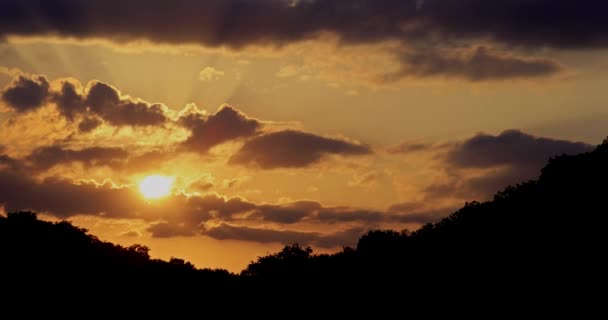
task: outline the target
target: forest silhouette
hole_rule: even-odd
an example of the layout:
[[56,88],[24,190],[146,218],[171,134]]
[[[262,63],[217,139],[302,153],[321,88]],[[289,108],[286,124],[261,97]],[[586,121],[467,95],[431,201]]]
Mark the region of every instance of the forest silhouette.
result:
[[147,247],[140,245],[125,247],[100,240],[68,222],[50,222],[39,220],[34,212],[14,212],[0,218],[0,270],[4,276],[4,292],[27,292],[41,296],[53,296],[59,287],[73,296],[87,296],[107,292],[119,302],[130,297],[146,297],[154,301],[166,299],[188,305],[187,301],[240,301],[244,303],[269,303],[306,298],[313,300],[300,308],[308,308],[312,305],[340,305],[337,300],[360,301],[350,307],[364,308],[381,297],[385,298],[384,307],[390,307],[392,299],[400,299],[403,304],[416,300],[439,301],[472,299],[469,304],[500,297],[503,304],[539,303],[540,299],[558,299],[603,288],[599,280],[605,272],[605,224],[608,172],[608,138],[593,151],[577,155],[563,155],[552,158],[542,170],[538,179],[505,188],[487,202],[471,202],[441,221],[428,224],[415,231],[373,230],[361,237],[354,248],[346,247],[334,254],[315,254],[312,249],[295,244],[285,247],[279,252],[261,257],[251,263],[238,275],[225,270],[197,269],[191,263],[176,258],[166,261],[150,258]]

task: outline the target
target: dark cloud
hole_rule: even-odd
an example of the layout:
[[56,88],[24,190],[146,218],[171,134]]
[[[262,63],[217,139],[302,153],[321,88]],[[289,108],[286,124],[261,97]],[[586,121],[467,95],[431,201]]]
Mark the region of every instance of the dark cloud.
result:
[[103,123],[102,120],[96,117],[87,117],[83,119],[82,119],[78,125],[78,127],[79,131],[84,133],[89,132],[100,126]]
[[[311,38],[322,32],[332,32],[348,43],[360,43],[395,39],[407,42],[444,43],[460,40],[487,39],[507,44],[520,46],[572,48],[605,47],[608,43],[608,24],[605,19],[608,5],[602,1],[543,0],[369,0],[353,1],[331,0],[270,1],[227,0],[127,1],[102,1],[58,0],[51,3],[34,0],[5,0],[0,3],[0,35],[54,35],[81,38],[107,38],[119,41],[139,39],[173,43],[199,43],[210,46],[224,45],[238,47],[250,44],[282,44]],[[133,12],[137,12],[137,23],[133,23]]]
[[164,112],[164,107],[160,104],[150,104],[143,101],[126,98],[121,98],[120,93],[116,88],[101,82],[90,82],[86,98],[84,101],[88,109],[113,125],[120,126],[124,126],[128,125],[135,126],[144,126],[161,125],[167,121]]
[[[442,158],[448,174],[447,181],[433,184],[427,187],[425,191],[427,198],[459,197],[470,200],[477,199],[487,199],[500,190],[507,186],[512,185],[532,179],[539,175],[542,168],[551,157],[563,154],[577,154],[593,150],[594,146],[580,142],[575,142],[535,136],[516,130],[507,130],[497,135],[479,134],[461,143],[454,143]],[[470,169],[483,170],[480,174],[472,176],[464,172]]]
[[183,236],[194,236],[194,231],[186,227],[174,224],[163,222],[161,223],[157,223],[150,226],[147,231],[151,232],[152,236],[158,238],[165,238]]
[[49,94],[49,89],[50,85],[46,77],[40,75],[34,76],[17,75],[13,80],[2,92],[2,100],[12,109],[18,112],[27,112],[38,108],[44,105]]
[[314,223],[329,224],[357,223],[371,226],[380,223],[415,223],[426,222],[434,220],[440,215],[446,215],[449,209],[443,208],[440,210],[431,210],[422,208],[420,203],[415,203],[410,207],[405,207],[405,204],[392,205],[387,211],[359,209],[348,207],[325,207],[321,203],[314,201],[300,201],[296,202],[278,205],[259,205],[254,209],[254,213],[245,219],[251,221],[258,219],[264,221],[273,222],[281,224],[291,224],[304,221]]
[[230,106],[224,104],[215,114],[207,116],[199,113],[192,113],[182,117],[179,121],[185,127],[191,130],[191,135],[187,140],[183,142],[183,146],[189,150],[206,153],[213,147],[222,143],[233,140],[252,136],[263,126],[258,120],[247,117],[245,114]]
[[[17,161],[9,156],[5,154],[0,153],[0,170],[6,170],[7,168],[14,171],[14,170],[18,170],[19,166],[20,167]],[[0,152],[2,152],[2,149],[0,149]]]
[[36,109],[49,102],[53,102],[61,114],[71,121],[75,120],[79,114],[85,119],[78,125],[82,132],[90,131],[100,124],[100,119],[95,119],[95,115],[115,126],[144,126],[161,125],[168,120],[165,115],[165,107],[160,104],[151,104],[144,101],[127,97],[123,98],[117,89],[105,83],[95,81],[89,82],[88,89],[84,92],[80,83],[74,80],[65,80],[61,82],[61,90],[51,93],[49,81],[43,75],[27,76],[19,74],[13,80],[2,92],[2,99],[13,109],[18,112],[24,112]]
[[325,208],[322,210],[320,210],[314,218],[319,221],[325,223],[340,223],[349,222],[364,221],[368,223],[375,223],[383,221],[388,218],[383,212],[368,210],[355,210],[348,208],[339,208]]
[[239,151],[230,158],[229,163],[245,165],[257,167],[264,169],[299,167],[304,167],[319,162],[326,155],[332,154],[345,155],[362,155],[371,153],[371,149],[365,145],[357,144],[343,140],[328,138],[305,132],[289,130],[270,133],[255,137],[245,143]]
[[85,112],[85,104],[84,100],[85,98],[81,84],[77,81],[66,81],[68,80],[62,82],[60,91],[53,94],[52,101],[55,102],[60,112],[69,120],[73,121],[76,115]]
[[259,205],[256,209],[252,217],[257,218],[261,218],[262,220],[284,224],[289,224],[298,222],[305,218],[310,216],[317,210],[321,209],[322,205],[315,201],[298,201],[296,202],[280,205]]
[[114,148],[94,147],[76,150],[72,149],[65,149],[60,146],[50,146],[36,149],[25,159],[32,167],[38,170],[46,170],[57,165],[63,165],[73,163],[80,163],[87,167],[100,166],[111,166],[116,165],[128,158],[128,152],[121,148]]
[[446,156],[446,160],[450,165],[463,168],[485,168],[503,165],[510,165],[520,167],[533,167],[538,169],[547,162],[550,157],[563,154],[576,154],[591,151],[594,146],[580,142],[574,142],[549,138],[538,137],[516,130],[507,130],[496,136],[485,134],[479,134],[455,146]]
[[356,228],[330,234],[323,234],[316,232],[307,232],[288,230],[280,230],[259,228],[255,228],[244,226],[236,226],[223,223],[216,227],[209,228],[203,231],[203,234],[216,239],[223,240],[227,239],[234,240],[251,241],[263,243],[280,243],[288,245],[295,243],[302,245],[312,245],[324,248],[332,248],[340,246],[354,245],[359,237],[365,232],[360,228]]
[[76,164],[79,164],[87,168],[100,167],[106,166],[114,170],[130,173],[135,172],[139,173],[157,170],[171,157],[171,152],[163,150],[153,150],[140,153],[134,152],[130,152],[123,148],[117,147],[94,147],[79,149],[66,148],[59,145],[52,145],[54,146],[40,147],[35,149],[27,156],[18,160],[12,160],[15,165],[14,168],[19,168],[26,171],[31,169],[34,172],[46,171],[56,166]]
[[48,213],[60,218],[66,218],[76,215],[98,215],[106,217],[113,217],[132,218],[137,215],[139,206],[138,197],[133,190],[126,188],[117,188],[110,183],[99,184],[81,181],[77,183],[59,178],[48,178],[40,182],[14,171],[6,170],[0,170],[0,203],[7,212],[26,210]]
[[366,210],[358,209],[337,207],[331,208],[325,208],[319,211],[311,220],[320,222],[333,224],[353,222],[362,222],[368,225],[373,225],[379,223],[400,223],[423,224],[429,222],[436,221],[448,215],[453,210],[450,208],[426,209],[422,207],[422,203],[402,203],[389,206],[387,211]]
[[460,52],[442,51],[429,49],[409,52],[402,54],[403,69],[399,72],[387,74],[381,80],[387,82],[396,81],[409,76],[421,77],[436,76],[461,77],[471,81],[479,81],[516,78],[530,78],[550,75],[559,72],[562,68],[561,64],[546,58],[531,58],[502,54],[482,46],[476,48],[471,52]]
[[[256,208],[256,204],[245,200],[239,197],[228,198],[220,196],[216,194],[209,194],[199,197],[191,197],[189,200],[189,206],[196,209],[200,215],[228,220],[232,219],[236,214],[248,212]],[[202,221],[197,221],[198,223]]]

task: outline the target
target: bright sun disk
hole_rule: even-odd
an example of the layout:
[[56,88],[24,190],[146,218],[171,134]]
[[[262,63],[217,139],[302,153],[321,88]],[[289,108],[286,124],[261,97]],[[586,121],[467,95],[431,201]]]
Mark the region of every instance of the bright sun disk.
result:
[[163,197],[169,195],[175,178],[166,176],[156,175],[152,175],[144,178],[139,184],[139,189],[143,196],[148,199],[154,199]]

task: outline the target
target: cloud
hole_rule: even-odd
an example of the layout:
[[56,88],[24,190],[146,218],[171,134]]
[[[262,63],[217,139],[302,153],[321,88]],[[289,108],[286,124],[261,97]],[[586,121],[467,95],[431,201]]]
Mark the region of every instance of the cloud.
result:
[[189,138],[182,143],[182,146],[189,150],[202,153],[206,153],[213,147],[222,143],[241,138],[246,138],[252,136],[257,133],[262,126],[261,122],[255,119],[247,117],[244,113],[228,105],[222,105],[214,115],[207,115],[199,113],[191,113],[181,117],[179,121],[183,126],[191,130],[191,134]]
[[[150,223],[148,230],[153,237],[195,236],[202,234],[218,239],[229,239],[250,241],[310,244],[326,248],[352,244],[364,231],[381,223],[418,223],[436,217],[431,214],[426,220],[420,209],[417,214],[392,208],[387,211],[380,211],[342,207],[327,207],[316,201],[304,200],[279,204],[255,203],[239,197],[227,197],[216,194],[196,195],[175,194],[153,203],[146,202],[133,186],[118,186],[110,182],[98,183],[92,180],[80,180],[74,181],[57,177],[51,177],[40,180],[27,176],[23,171],[0,167],[0,205],[7,211],[31,210],[45,213],[63,219],[80,215],[91,215],[107,218],[118,218],[141,219]],[[325,233],[289,230],[282,229],[288,224],[295,229],[302,229],[302,224],[309,227],[316,225],[332,226],[343,231]],[[83,152],[70,155],[87,162],[92,157]],[[251,226],[265,224],[264,228]],[[59,155],[67,154],[64,149]]]
[[100,126],[103,122],[102,120],[96,117],[87,117],[80,121],[78,125],[78,127],[79,131],[84,133],[89,132]]
[[15,171],[20,169],[20,165],[19,164],[16,160],[5,154],[2,154],[3,151],[1,147],[0,149],[0,171],[5,170]]
[[80,163],[85,166],[90,167],[94,167],[115,165],[127,159],[128,155],[127,151],[121,148],[92,147],[78,150],[70,149],[65,149],[60,146],[50,146],[35,149],[30,155],[25,158],[28,164],[37,170],[47,170],[52,167],[58,165],[63,165],[73,163]]
[[188,187],[189,189],[200,192],[204,192],[207,191],[215,186],[213,182],[212,182],[207,179],[201,179],[191,183]]
[[141,237],[142,233],[136,230],[129,230],[129,231],[121,233],[121,236],[128,237],[132,238]]
[[151,104],[141,100],[128,97],[123,97],[117,89],[107,84],[97,81],[90,81],[85,91],[77,80],[60,80],[60,91],[52,91],[48,80],[42,75],[34,75],[30,76],[19,74],[14,77],[12,81],[2,92],[2,99],[9,107],[18,112],[25,112],[37,109],[49,103],[54,103],[61,114],[68,120],[74,121],[78,115],[88,119],[80,127],[81,131],[93,130],[99,123],[99,119],[92,121],[97,116],[115,126],[144,126],[161,125],[168,120],[165,115],[167,108],[160,104]]
[[283,224],[290,224],[298,222],[307,217],[310,217],[317,210],[321,209],[322,205],[315,201],[299,201],[280,205],[270,205],[268,204],[260,205],[256,208],[252,218],[259,218],[265,221],[275,222]]
[[555,61],[545,58],[538,58],[522,57],[500,53],[483,46],[479,46],[470,51],[461,52],[460,50],[439,50],[433,49],[419,50],[403,53],[401,57],[403,65],[399,72],[385,74],[380,81],[387,82],[393,82],[409,76],[420,77],[441,76],[465,78],[470,81],[480,81],[516,78],[529,78],[552,75],[562,70],[562,66]]
[[430,143],[422,142],[405,142],[394,146],[391,146],[386,149],[388,153],[393,154],[407,154],[415,152],[419,152],[426,151],[434,149],[435,145]]
[[44,105],[48,97],[50,84],[48,80],[43,75],[33,76],[28,76],[20,74],[16,76],[2,92],[2,100],[13,110],[21,113],[34,110]]
[[255,228],[244,226],[237,226],[223,223],[218,226],[206,229],[203,234],[218,240],[224,240],[228,239],[233,240],[251,241],[263,243],[280,243],[288,245],[295,243],[306,246],[313,245],[323,248],[332,248],[340,246],[350,246],[354,245],[359,237],[364,233],[364,229],[356,228],[334,233],[326,234],[315,232],[307,232],[288,230],[282,230],[259,228]]
[[[486,199],[507,186],[526,181],[539,175],[542,168],[551,157],[563,154],[578,154],[593,150],[593,146],[585,143],[534,136],[518,130],[507,130],[497,135],[479,134],[462,142],[446,145],[447,150],[444,155],[440,157],[447,174],[447,179],[427,186],[424,191],[428,199],[434,199],[447,197]],[[471,170],[478,173],[470,174]]]
[[137,216],[139,204],[137,195],[133,189],[117,187],[108,182],[102,184],[86,181],[75,182],[55,177],[48,178],[41,181],[37,181],[18,172],[7,170],[0,170],[0,202],[7,212],[26,210],[49,213],[58,218],[66,218],[77,215],[100,215],[106,217],[132,218]]
[[166,122],[165,112],[166,106],[159,104],[150,104],[144,101],[127,98],[122,98],[119,91],[115,88],[107,84],[100,82],[94,81],[88,84],[87,96],[84,100],[86,105],[91,111],[99,116],[113,125],[120,126],[128,125],[135,126],[145,126],[160,125]]
[[328,138],[305,132],[292,130],[286,130],[266,134],[255,137],[247,141],[237,153],[230,158],[229,163],[258,167],[263,169],[284,168],[305,167],[318,162],[326,155],[334,154],[347,156],[350,155],[361,155],[370,154],[371,150],[368,146],[354,143],[338,139]]
[[151,232],[152,236],[158,238],[166,238],[182,236],[194,236],[194,231],[188,228],[179,225],[163,222],[154,224],[147,228],[147,231]]
[[537,168],[545,164],[551,157],[563,154],[576,154],[591,151],[594,147],[588,144],[580,142],[574,142],[542,137],[537,137],[518,130],[507,130],[495,136],[481,133],[454,146],[452,150],[448,152],[446,160],[450,165],[463,168],[484,168],[502,165],[510,165],[520,167],[533,167]]
[[60,91],[53,94],[52,100],[55,102],[61,114],[65,116],[69,120],[73,120],[77,114],[84,113],[86,110],[84,91],[80,82],[76,80],[66,80],[62,82]]
[[212,67],[205,67],[204,69],[199,72],[199,80],[204,81],[209,81],[218,80],[224,76],[224,71],[218,70]]
[[20,72],[22,71],[17,68],[9,68],[2,66],[0,66],[0,75],[8,76],[12,78],[13,77],[16,75],[22,73]]
[[[272,44],[279,45],[313,38],[324,32],[336,33],[344,43],[368,43],[386,40],[401,40],[407,43],[445,43],[481,39],[487,39],[513,46],[576,48],[605,47],[608,43],[608,26],[604,20],[608,5],[601,1],[589,1],[582,3],[570,0],[545,0],[529,1],[499,0],[495,1],[475,0],[427,0],[423,3],[419,0],[373,0],[351,1],[332,0],[276,1],[211,0],[207,1],[183,0],[177,5],[166,2],[133,1],[121,2],[94,0],[83,2],[75,0],[58,0],[48,5],[32,0],[4,1],[0,4],[0,36],[13,35],[31,36],[36,35],[53,35],[78,38],[107,38],[117,41],[145,39],[156,42],[175,43],[198,43],[208,46],[241,47],[254,44]],[[132,13],[137,11],[137,26],[132,23]]]

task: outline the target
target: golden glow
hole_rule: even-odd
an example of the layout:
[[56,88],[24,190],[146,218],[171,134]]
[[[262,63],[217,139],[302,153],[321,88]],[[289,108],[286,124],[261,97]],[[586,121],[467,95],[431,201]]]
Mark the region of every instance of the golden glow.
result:
[[139,185],[139,189],[143,196],[148,199],[154,199],[163,197],[169,195],[175,179],[174,177],[163,176],[159,175],[152,175],[146,177],[141,181]]

